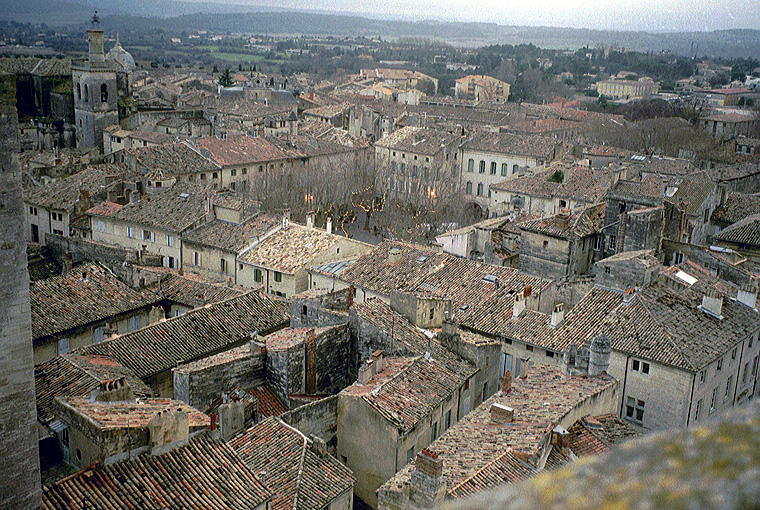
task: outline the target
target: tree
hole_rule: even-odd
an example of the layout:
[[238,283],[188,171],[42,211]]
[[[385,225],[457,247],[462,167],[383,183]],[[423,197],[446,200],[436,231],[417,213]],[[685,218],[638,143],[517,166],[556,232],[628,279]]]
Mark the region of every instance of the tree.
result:
[[234,86],[235,82],[232,78],[231,73],[229,67],[219,76],[218,83],[223,87],[230,87]]

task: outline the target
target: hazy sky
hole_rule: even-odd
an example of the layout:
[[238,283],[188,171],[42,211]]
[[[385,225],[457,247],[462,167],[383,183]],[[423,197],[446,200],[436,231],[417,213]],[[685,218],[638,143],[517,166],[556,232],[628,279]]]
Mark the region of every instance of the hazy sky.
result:
[[696,31],[735,28],[749,28],[760,29],[760,0],[504,0],[214,0],[229,3],[244,3],[277,7],[349,11],[354,13],[420,19],[487,21],[513,25],[535,25],[627,30],[666,31]]

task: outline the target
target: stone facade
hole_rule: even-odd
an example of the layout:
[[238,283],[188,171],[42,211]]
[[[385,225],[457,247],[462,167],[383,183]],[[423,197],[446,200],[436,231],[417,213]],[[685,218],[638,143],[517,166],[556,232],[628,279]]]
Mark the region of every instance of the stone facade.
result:
[[0,357],[0,371],[2,378],[0,385],[0,443],[4,452],[0,466],[0,508],[36,509],[41,507],[40,469],[37,437],[30,308],[29,279],[24,231],[24,217],[20,169],[17,154],[17,121],[15,104],[15,85],[13,76],[2,76],[0,80],[0,90],[7,91],[0,98],[0,223],[1,227],[0,252],[0,295],[3,305],[0,309],[0,343],[3,347]]
[[333,395],[296,408],[281,416],[282,420],[291,426],[297,429],[307,436],[315,436],[320,438],[326,442],[329,453],[336,456],[337,438],[337,419],[338,399],[338,395]]

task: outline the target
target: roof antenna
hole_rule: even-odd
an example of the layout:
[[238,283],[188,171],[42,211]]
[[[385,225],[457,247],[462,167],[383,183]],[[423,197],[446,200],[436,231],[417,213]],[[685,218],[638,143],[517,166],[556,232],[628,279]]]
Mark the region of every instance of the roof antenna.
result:
[[99,19],[97,10],[96,10],[93,15],[91,21],[92,25],[95,26],[99,25],[100,21]]

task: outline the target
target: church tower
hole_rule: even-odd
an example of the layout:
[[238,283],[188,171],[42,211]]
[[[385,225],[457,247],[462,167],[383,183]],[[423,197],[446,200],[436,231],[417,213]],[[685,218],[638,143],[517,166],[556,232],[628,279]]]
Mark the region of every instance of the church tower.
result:
[[74,103],[77,147],[81,148],[98,147],[102,152],[104,147],[103,134],[104,128],[119,122],[118,107],[117,70],[115,63],[105,58],[104,49],[104,31],[95,27],[88,31],[88,59],[72,63],[72,73],[74,92]]

